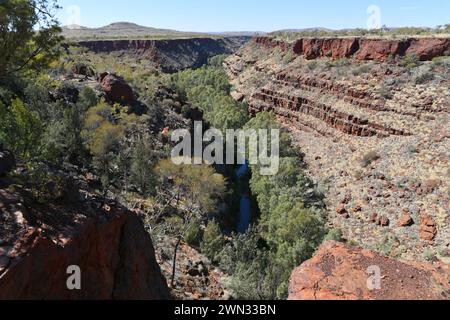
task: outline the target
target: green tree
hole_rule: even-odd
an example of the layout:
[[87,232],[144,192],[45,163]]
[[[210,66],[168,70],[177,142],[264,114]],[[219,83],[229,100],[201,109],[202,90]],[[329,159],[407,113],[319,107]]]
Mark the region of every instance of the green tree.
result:
[[173,231],[177,241],[174,251],[171,285],[174,286],[177,255],[180,244],[185,238],[187,233],[191,227],[191,222],[196,219],[203,220],[205,215],[215,210],[217,202],[224,194],[226,190],[224,177],[216,172],[210,165],[177,165],[170,159],[160,161],[156,168],[156,172],[159,178],[161,188],[160,193],[168,195],[161,206],[164,208],[174,205],[178,213],[178,218]]
[[130,172],[131,174],[131,181],[139,190],[142,195],[147,196],[155,189],[156,182],[156,178],[153,170],[155,158],[155,154],[149,142],[149,138],[140,138],[137,142],[133,147],[132,152]]
[[281,271],[272,256],[266,243],[261,235],[262,232],[261,227],[251,226],[245,234],[241,234],[234,236],[232,241],[225,247],[220,256],[220,267],[231,275],[230,280],[227,286],[232,292],[234,298],[241,300],[268,300],[276,297],[279,284]]
[[17,155],[21,157],[28,158],[37,155],[41,145],[41,140],[43,128],[43,125],[37,113],[30,110],[23,102],[23,101],[17,98],[12,101],[9,109],[2,103],[0,103],[0,138],[6,145],[10,149]]
[[59,55],[58,45],[61,39],[59,34],[61,30],[58,25],[57,21],[54,17],[54,12],[58,7],[55,1],[51,0],[2,0],[0,3],[0,57],[0,78],[7,76],[25,69],[39,69],[46,66]]
[[79,96],[79,99],[77,103],[78,106],[81,112],[85,112],[90,108],[98,104],[98,99],[96,94],[94,90],[87,86],[86,86],[81,89]]
[[214,220],[208,221],[208,223],[203,236],[203,240],[201,244],[201,252],[207,256],[213,263],[219,262],[219,255],[223,249],[225,243],[220,230],[219,224]]
[[115,165],[116,156],[119,146],[120,141],[124,138],[124,128],[121,124],[116,125],[104,120],[96,129],[89,133],[88,146],[89,150],[93,157],[93,164],[101,179],[104,191],[109,187],[116,177],[116,171],[117,169]]
[[232,275],[230,286],[238,299],[286,299],[289,276],[292,270],[302,262],[310,258],[322,241],[327,232],[321,209],[323,205],[321,195],[315,191],[314,184],[303,172],[302,156],[300,152],[293,148],[290,135],[279,126],[273,113],[262,112],[245,124],[245,129],[281,129],[280,144],[281,155],[279,170],[275,176],[262,176],[257,165],[251,165],[252,174],[250,185],[252,193],[256,198],[261,214],[258,227],[259,236],[266,242],[266,249],[256,245],[255,238],[250,235],[240,236],[234,241],[233,250],[238,251],[240,247],[247,248],[253,246],[254,254],[250,254],[250,250],[244,250],[245,254],[232,254],[228,248],[224,252],[221,263],[223,266],[225,259],[237,267],[232,270],[226,270]]
[[223,69],[222,64],[224,56],[218,56],[210,59],[210,64],[202,68],[195,70],[188,70],[177,73],[171,77],[171,81],[172,87],[178,91],[180,96],[186,97],[189,102],[203,111],[205,120],[209,122],[214,127],[220,130],[241,128],[248,120],[248,115],[247,106],[243,103],[236,102],[230,95],[231,88],[228,77]]

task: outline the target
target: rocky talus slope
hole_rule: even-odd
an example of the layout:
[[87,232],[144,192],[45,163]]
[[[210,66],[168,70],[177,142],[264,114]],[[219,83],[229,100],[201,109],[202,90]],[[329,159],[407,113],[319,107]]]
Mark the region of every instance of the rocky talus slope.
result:
[[[319,250],[316,256],[304,263],[293,272],[290,283],[289,300],[443,300],[450,299],[450,267],[444,264],[414,263],[406,263],[384,257],[370,251],[350,247],[344,244],[335,242],[327,242]],[[379,284],[375,277],[379,277]],[[379,270],[381,274],[376,274]]]
[[[10,187],[0,190],[0,299],[101,299],[170,299],[169,290],[156,260],[153,245],[138,216],[113,202],[104,202],[87,192],[79,191],[73,185],[61,194],[61,198],[44,204],[24,190],[19,187]],[[68,266],[77,265],[81,271],[81,290],[69,290],[66,283],[70,275],[67,272]]]
[[[198,251],[187,244],[182,243],[179,248],[177,255],[177,260],[174,287],[171,287],[171,295],[174,300],[227,300],[231,297],[222,280],[226,279],[226,275],[217,268],[213,266],[209,260]],[[157,261],[170,286],[173,268],[173,251],[177,241],[168,237],[164,237],[157,242],[155,240],[155,248]]]
[[197,68],[206,64],[209,58],[217,55],[234,53],[237,50],[251,38],[244,36],[240,37],[206,38],[171,39],[167,40],[103,40],[81,41],[75,44],[86,48],[95,53],[116,53],[127,54],[140,59],[147,59],[151,61],[164,72],[170,73],[191,68]]
[[341,39],[301,39],[291,42],[261,37],[253,40],[224,63],[235,90],[232,94],[235,99],[247,101],[252,115],[265,110],[274,112],[281,123],[291,130],[295,142],[305,154],[309,172],[326,196],[329,220],[332,227],[341,229],[347,239],[390,256],[411,260],[429,260],[440,259],[448,262],[450,246],[450,171],[449,167],[450,133],[450,58],[443,57],[450,53],[450,38],[414,38],[401,40],[345,38]]

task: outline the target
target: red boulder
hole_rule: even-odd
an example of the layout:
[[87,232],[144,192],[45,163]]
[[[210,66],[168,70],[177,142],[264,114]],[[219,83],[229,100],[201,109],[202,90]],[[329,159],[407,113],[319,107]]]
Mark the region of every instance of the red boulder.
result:
[[134,99],[134,95],[133,90],[131,87],[123,78],[113,74],[109,74],[102,77],[101,83],[103,91],[104,91],[109,99],[114,102],[132,102]]
[[431,60],[436,57],[450,54],[450,39],[446,38],[425,38],[423,39],[411,39],[409,48],[406,53],[408,55],[416,55],[420,60],[424,61]]
[[407,49],[410,44],[406,41],[391,40],[377,39],[362,39],[358,42],[360,43],[360,47],[355,57],[359,60],[377,60],[382,61],[387,60],[390,56],[405,55]]

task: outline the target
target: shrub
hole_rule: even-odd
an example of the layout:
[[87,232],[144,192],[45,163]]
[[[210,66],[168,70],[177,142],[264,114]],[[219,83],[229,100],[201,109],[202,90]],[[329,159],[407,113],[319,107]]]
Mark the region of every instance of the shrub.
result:
[[344,58],[333,60],[329,62],[327,62],[327,66],[332,67],[342,67],[350,65],[350,63],[349,59]]
[[390,88],[385,85],[382,85],[379,90],[378,92],[381,97],[387,100],[391,100],[393,98],[393,94]]
[[140,194],[144,196],[149,196],[155,189],[156,181],[156,177],[153,171],[153,168],[155,160],[155,155],[151,145],[148,138],[140,138],[134,145],[132,149],[131,155],[130,178],[130,182],[138,189]]
[[355,76],[362,75],[360,74],[370,73],[373,67],[371,64],[367,64],[360,66],[352,70],[352,74]]
[[308,63],[307,66],[310,71],[311,71],[315,70],[318,66],[318,63],[316,61],[312,61]]
[[0,102],[0,139],[5,143],[7,148],[11,149],[15,154],[21,157],[29,158],[38,154],[40,150],[40,146],[43,129],[43,124],[39,116],[36,112],[30,110],[26,104],[21,100],[17,98],[12,101],[9,109],[7,106]]
[[352,239],[350,239],[347,243],[349,246],[354,247],[358,247],[359,245],[359,244],[356,240]]
[[234,236],[232,241],[225,247],[220,256],[220,268],[231,275],[230,280],[227,286],[232,292],[233,297],[237,299],[265,299],[263,300],[274,299],[277,295],[277,289],[280,283],[279,275],[281,274],[279,268],[272,259],[271,255],[265,242],[261,236],[262,231],[260,227],[251,226],[245,234],[241,234]]
[[272,263],[269,253],[266,251],[257,251],[256,255],[252,260],[247,263],[239,262],[236,266],[236,270],[230,280],[228,287],[231,291],[234,298],[240,300],[271,300],[278,296],[277,291],[279,284],[279,276],[281,273],[280,267]]
[[78,101],[77,105],[83,113],[84,112],[85,112],[90,108],[98,104],[98,99],[96,94],[94,90],[87,86],[84,86],[80,92]]
[[57,119],[47,124],[44,136],[43,137],[43,153],[46,159],[51,162],[56,163],[63,161],[74,164],[79,164],[83,163],[87,157],[87,151],[83,145],[83,141],[81,136],[82,124],[79,111],[75,106],[70,106],[64,111],[62,119]]
[[430,262],[435,261],[436,257],[435,253],[431,250],[427,248],[427,249],[424,250],[423,255],[423,256],[425,260]]
[[377,151],[371,151],[366,154],[365,154],[361,160],[362,165],[363,167],[367,167],[375,161],[379,160],[380,158],[380,157]]
[[219,224],[214,220],[210,220],[204,232],[203,239],[201,243],[201,252],[211,260],[212,262],[217,263],[219,260],[219,256],[220,252],[224,249],[224,240],[221,234]]
[[390,256],[394,249],[400,245],[400,243],[398,239],[395,235],[391,234],[384,235],[377,245],[377,250],[382,254],[386,256]]
[[295,57],[294,56],[292,50],[290,50],[284,55],[283,59],[283,63],[286,64],[288,64],[293,61]]
[[398,64],[402,67],[406,68],[409,72],[410,71],[415,68],[417,68],[420,64],[420,60],[418,56],[416,55],[406,55],[405,57],[400,60]]
[[200,244],[202,233],[201,225],[201,221],[198,219],[193,219],[188,228],[186,232],[184,240],[186,241],[186,243],[193,247],[198,247]]
[[434,78],[434,74],[433,74],[430,72],[426,72],[417,76],[414,81],[415,81],[415,84],[423,84],[432,81]]
[[324,241],[336,241],[341,242],[343,239],[343,235],[341,230],[337,229],[331,229],[326,236],[325,235]]

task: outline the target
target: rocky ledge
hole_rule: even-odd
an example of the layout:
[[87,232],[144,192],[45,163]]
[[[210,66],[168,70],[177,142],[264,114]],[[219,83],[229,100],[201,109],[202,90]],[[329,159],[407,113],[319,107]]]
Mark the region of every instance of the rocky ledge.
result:
[[394,40],[386,39],[344,38],[311,38],[299,39],[291,43],[267,37],[257,37],[252,41],[269,49],[279,48],[283,53],[290,50],[297,55],[303,55],[305,59],[309,60],[324,57],[329,57],[334,59],[354,57],[359,60],[375,60],[384,61],[391,57],[411,55],[416,55],[421,61],[428,61],[440,56],[450,55],[450,38],[441,38],[437,37],[431,38],[411,38]]
[[[80,193],[69,191],[73,201],[59,199],[45,205],[37,201],[24,190],[0,189],[0,299],[68,299],[72,300],[87,299],[105,300],[116,299],[150,299],[154,300],[169,299],[169,291],[156,260],[153,245],[138,216],[113,202],[103,202],[88,193]],[[70,276],[67,272],[70,266],[78,266],[81,271],[81,290],[68,290],[67,281]]]
[[[312,259],[304,263],[293,272],[290,282],[289,300],[445,300],[450,298],[450,267],[444,264],[412,263],[406,263],[384,257],[373,252],[357,248],[350,247],[342,243],[328,242],[323,245]],[[380,271],[380,285],[377,289],[376,282],[372,282],[377,275],[376,268]]]

